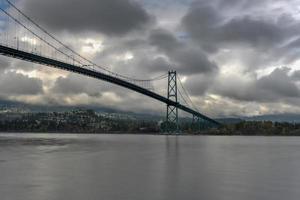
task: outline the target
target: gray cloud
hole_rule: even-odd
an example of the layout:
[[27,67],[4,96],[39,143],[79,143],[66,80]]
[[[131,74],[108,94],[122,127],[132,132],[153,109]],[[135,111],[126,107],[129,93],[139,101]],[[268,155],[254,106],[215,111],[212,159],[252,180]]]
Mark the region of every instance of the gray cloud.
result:
[[184,84],[185,88],[189,91],[192,96],[200,96],[205,94],[210,87],[215,81],[216,75],[213,74],[209,75],[205,74],[203,75],[199,75],[189,76]]
[[53,92],[61,94],[67,94],[65,95],[71,94],[75,94],[82,93],[86,92],[86,83],[82,83],[82,80],[80,80],[73,78],[75,76],[69,75],[68,78],[58,77],[60,78],[56,79],[54,86],[52,89]]
[[300,37],[298,36],[297,35],[296,39],[293,39],[289,42],[281,47],[277,49],[273,56],[276,57],[282,58],[283,62],[287,65],[292,63],[296,61],[297,61],[299,53],[300,41]]
[[259,16],[249,16],[241,14],[237,17],[231,18],[222,15],[222,11],[215,7],[214,6],[201,3],[198,3],[191,7],[188,12],[183,18],[182,23],[185,28],[193,39],[199,43],[204,49],[210,52],[215,51],[224,46],[229,46],[233,44],[238,45],[248,45],[257,48],[270,48],[276,46],[295,33],[295,24],[292,23],[296,20],[290,19],[289,21],[285,20],[287,16],[283,15],[277,16],[277,20],[272,20]]
[[292,69],[286,68],[278,68],[273,71],[270,75],[263,77],[257,81],[257,83],[258,91],[260,87],[264,92],[264,96],[269,96],[274,100],[279,97],[300,97],[300,90],[292,79],[292,77],[288,75],[288,72]]
[[295,81],[300,81],[300,70],[297,70],[293,72],[292,77]]
[[238,2],[234,0],[229,1],[225,0],[219,0],[205,1],[199,0],[190,5],[190,7],[182,19],[180,27],[186,32],[186,39],[193,43],[197,43],[209,56],[217,55],[222,60],[216,60],[221,69],[225,67],[221,65],[231,66],[229,65],[240,65],[239,68],[247,72],[253,72],[258,69],[262,69],[275,66],[282,66],[293,65],[298,58],[300,44],[299,42],[300,22],[294,15],[292,8],[300,3],[296,0],[292,0],[288,2],[281,0],[271,1],[269,0],[255,1],[242,0]]
[[174,35],[169,31],[162,29],[156,29],[151,32],[150,35],[149,39],[150,43],[151,44],[157,47],[161,50],[165,52],[173,52],[182,47],[180,43]]
[[218,67],[214,62],[210,61],[206,55],[201,50],[196,47],[192,47],[191,45],[181,42],[170,32],[162,29],[156,29],[158,30],[153,30],[150,34],[149,40],[150,44],[156,47],[167,56],[168,56],[170,60],[173,64],[174,69],[176,69],[179,73],[186,74],[205,73],[218,72]]
[[[115,40],[109,41],[105,49],[97,55],[96,61],[103,64],[105,66],[111,67],[116,72],[129,76],[133,76],[137,78],[147,79],[162,73],[166,72],[170,69],[172,69],[172,66],[168,59],[156,51],[153,51],[152,47],[149,45],[147,40],[143,38],[129,38],[121,40]],[[124,59],[124,56],[127,54],[133,55],[131,59]]]
[[251,79],[246,81],[242,79],[237,79],[233,77],[229,77],[218,81],[215,86],[215,90],[218,94],[238,100],[245,101],[270,102],[278,102],[283,101],[287,99],[300,97],[300,90],[294,80],[292,75],[288,75],[291,69],[287,68],[278,68],[268,75],[258,78],[253,75]]
[[7,72],[9,73],[1,74],[0,77],[0,94],[5,96],[10,95],[33,95],[42,94],[43,92],[43,84],[41,80],[34,78],[30,78],[27,76],[13,72]]
[[131,73],[131,77],[146,79],[153,77],[159,74],[167,73],[167,71],[173,69],[173,67],[171,63],[163,57],[155,57],[144,55],[140,55],[139,53],[135,53],[136,58],[133,59],[129,61],[125,62],[122,61],[118,63],[118,68],[120,68],[120,71],[126,69],[126,74],[130,75]]
[[140,4],[132,0],[84,0],[86,1],[78,0],[34,0],[25,0],[23,6],[26,13],[36,19],[45,26],[54,30],[59,31],[66,30],[72,32],[81,32],[92,31],[101,32],[108,35],[122,35],[134,30],[141,29],[153,19]]
[[51,90],[52,93],[56,94],[65,95],[82,94],[86,94],[93,97],[97,97],[101,96],[101,93],[107,91],[108,87],[106,89],[105,85],[109,84],[102,81],[96,80],[91,78],[76,74],[69,74],[66,78],[60,77],[55,81],[54,85]]
[[263,45],[260,43],[271,44],[282,40],[281,34],[283,30],[279,27],[274,24],[271,24],[266,22],[253,19],[246,17],[233,19],[228,22],[223,22],[222,16],[219,16],[219,12],[210,7],[192,7],[189,12],[183,19],[183,24],[192,37],[198,41],[206,50],[214,50],[218,49],[219,45],[223,45],[227,43],[244,43],[256,46],[259,45]]
[[172,67],[170,63],[163,57],[157,57],[153,59],[144,60],[140,60],[140,64],[145,66],[145,67],[148,71],[155,72],[159,72],[161,73],[166,72],[172,69]]
[[10,67],[11,63],[10,65],[9,59],[3,56],[1,56],[0,59],[0,72],[1,72]]

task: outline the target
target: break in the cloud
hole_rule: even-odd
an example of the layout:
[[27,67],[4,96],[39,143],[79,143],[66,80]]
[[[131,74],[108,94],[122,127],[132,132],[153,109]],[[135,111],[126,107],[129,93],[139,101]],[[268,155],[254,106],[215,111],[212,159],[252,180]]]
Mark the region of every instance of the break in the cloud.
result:
[[[300,16],[296,8],[300,6],[300,0],[262,0],[258,1],[248,0],[160,0],[84,0],[18,0],[17,3],[26,13],[52,32],[74,49],[101,65],[106,66],[116,72],[136,78],[146,78],[154,77],[170,70],[177,70],[183,82],[202,112],[213,116],[248,115],[284,112],[299,112],[300,61],[298,57],[300,46]],[[1,57],[0,61],[1,85],[3,80],[11,86],[0,86],[0,97],[28,102],[28,95],[35,96],[33,103],[43,103],[77,105],[89,104],[127,110],[160,112],[164,106],[140,95],[106,83],[85,77],[42,67]],[[166,95],[166,81],[156,83],[156,88],[159,93]],[[14,87],[19,85],[19,91]]]

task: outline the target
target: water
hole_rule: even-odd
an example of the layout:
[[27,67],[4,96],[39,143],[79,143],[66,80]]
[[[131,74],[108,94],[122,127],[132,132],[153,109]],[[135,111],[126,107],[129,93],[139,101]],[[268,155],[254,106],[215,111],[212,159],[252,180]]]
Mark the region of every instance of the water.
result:
[[101,135],[52,135],[40,134],[36,135],[0,134],[0,200],[63,200],[67,199],[78,200],[86,199],[91,200],[194,200],[202,199],[207,200],[266,200],[299,199],[300,193],[300,137],[235,137],[185,136],[181,137],[171,136]]

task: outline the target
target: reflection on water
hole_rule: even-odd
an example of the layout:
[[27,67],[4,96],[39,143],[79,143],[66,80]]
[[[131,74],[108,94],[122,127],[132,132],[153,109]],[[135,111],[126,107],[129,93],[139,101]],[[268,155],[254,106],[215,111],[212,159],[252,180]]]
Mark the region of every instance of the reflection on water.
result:
[[208,199],[248,200],[252,199],[265,200],[299,199],[300,193],[300,138],[294,137],[254,137],[166,136],[105,135],[75,135],[39,134],[35,135],[27,134],[0,134],[0,188],[1,200],[32,200],[49,199],[54,200],[67,199],[142,200],[178,200],[187,199],[191,200]]

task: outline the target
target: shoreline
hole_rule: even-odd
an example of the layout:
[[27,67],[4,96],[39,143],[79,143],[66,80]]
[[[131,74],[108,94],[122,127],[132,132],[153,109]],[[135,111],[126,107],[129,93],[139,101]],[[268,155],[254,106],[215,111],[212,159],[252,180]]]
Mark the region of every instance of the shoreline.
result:
[[124,132],[104,132],[100,133],[82,132],[20,132],[12,131],[8,131],[6,132],[0,132],[0,134],[4,135],[7,134],[25,134],[23,135],[30,134],[50,134],[73,135],[141,135],[148,136],[146,135],[153,136],[240,136],[253,137],[257,136],[266,137],[299,137],[300,135],[296,134],[285,134],[287,135],[279,134],[243,134],[223,134],[203,133],[182,133],[178,134],[174,133],[144,133]]

